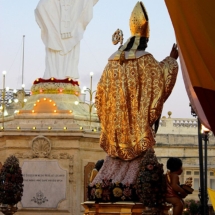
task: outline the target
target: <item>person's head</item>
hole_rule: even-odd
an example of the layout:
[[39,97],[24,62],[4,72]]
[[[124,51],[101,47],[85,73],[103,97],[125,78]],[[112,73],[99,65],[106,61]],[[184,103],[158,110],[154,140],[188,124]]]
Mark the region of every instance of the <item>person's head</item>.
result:
[[167,165],[166,165],[168,170],[170,170],[170,172],[177,172],[178,176],[179,175],[181,174],[183,170],[182,169],[182,163],[181,159],[180,159],[176,157],[170,157],[167,161]]
[[100,170],[104,162],[103,158],[102,160],[98,160],[96,164],[95,163],[95,168],[98,172]]

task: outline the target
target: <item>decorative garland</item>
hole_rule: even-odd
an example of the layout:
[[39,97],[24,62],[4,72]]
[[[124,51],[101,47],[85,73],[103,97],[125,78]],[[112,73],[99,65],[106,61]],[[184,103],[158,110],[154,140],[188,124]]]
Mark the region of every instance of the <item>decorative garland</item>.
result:
[[69,83],[57,82],[53,81],[53,82],[44,81],[46,82],[41,82],[33,85],[31,88],[31,93],[32,95],[43,94],[70,94],[78,96],[80,95],[80,89],[78,85],[76,84]]
[[141,162],[138,175],[136,184],[137,190],[137,195],[139,196],[140,200],[144,205],[144,206],[152,208],[160,208],[164,205],[165,201],[166,185],[165,175],[162,173],[164,172],[163,168],[163,164],[159,163],[153,149],[148,149]]
[[88,186],[88,198],[90,201],[101,202],[108,202],[127,201],[139,201],[138,197],[136,194],[136,190],[134,185],[130,184],[123,184],[119,182],[113,183],[112,184],[112,180],[103,180],[102,183],[98,183],[91,187],[92,186]]
[[70,78],[62,79],[57,79],[53,77],[49,79],[47,79],[39,78],[34,81],[33,84],[45,83],[49,82],[56,83],[69,83],[75,86],[79,86],[79,85],[78,81],[74,81]]

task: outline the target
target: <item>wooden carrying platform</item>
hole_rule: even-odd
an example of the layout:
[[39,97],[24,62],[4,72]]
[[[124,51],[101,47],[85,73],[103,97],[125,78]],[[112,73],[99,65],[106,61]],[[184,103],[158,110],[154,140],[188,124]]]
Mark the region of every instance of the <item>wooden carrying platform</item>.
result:
[[[83,215],[142,215],[144,210],[145,213],[146,211],[146,214],[151,214],[143,205],[142,203],[129,202],[125,202],[107,203],[96,203],[92,201],[88,201],[81,204],[85,208],[85,210]],[[170,207],[166,207],[163,211],[163,215],[168,215],[168,211]]]

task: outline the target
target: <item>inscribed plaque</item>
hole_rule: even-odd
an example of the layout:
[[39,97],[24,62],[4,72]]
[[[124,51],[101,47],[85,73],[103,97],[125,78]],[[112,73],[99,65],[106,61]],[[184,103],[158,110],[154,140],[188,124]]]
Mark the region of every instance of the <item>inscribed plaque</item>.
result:
[[24,182],[24,189],[23,196],[21,201],[23,208],[57,208],[59,202],[66,198],[66,170],[64,170],[59,166],[58,161],[24,161],[23,163],[22,170]]

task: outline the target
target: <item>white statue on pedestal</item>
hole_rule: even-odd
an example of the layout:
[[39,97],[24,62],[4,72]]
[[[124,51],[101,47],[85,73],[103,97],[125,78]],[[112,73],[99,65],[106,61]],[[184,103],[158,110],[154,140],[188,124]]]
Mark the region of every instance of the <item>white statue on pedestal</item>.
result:
[[78,71],[78,67],[80,47],[80,41],[83,37],[84,30],[92,18],[93,14],[93,7],[97,2],[99,0],[40,0],[35,11],[36,20],[38,24],[41,29],[41,36],[44,43],[46,47],[46,67],[44,75],[44,78],[48,79],[49,78],[54,77],[58,79],[64,79],[68,77],[75,79],[79,78]]

